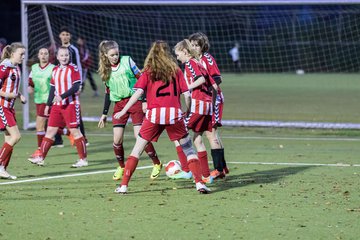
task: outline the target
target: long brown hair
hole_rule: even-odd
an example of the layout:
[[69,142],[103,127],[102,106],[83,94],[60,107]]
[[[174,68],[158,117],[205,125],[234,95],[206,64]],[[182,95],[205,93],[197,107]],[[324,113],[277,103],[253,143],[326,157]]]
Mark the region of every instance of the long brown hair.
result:
[[114,41],[110,40],[103,40],[99,45],[99,58],[98,73],[99,73],[102,80],[102,81],[106,81],[110,78],[111,70],[111,64],[108,58],[105,54],[107,54],[110,49],[119,48],[118,44]]
[[12,53],[14,53],[17,49],[21,48],[25,49],[25,47],[22,43],[18,42],[14,42],[14,43],[9,44],[11,45],[6,45],[3,50],[2,53],[1,57],[1,61],[3,61],[5,59],[10,58]]
[[170,51],[169,45],[164,41],[158,40],[153,43],[146,58],[144,63],[144,67],[143,71],[150,71],[151,80],[156,81],[160,80],[164,82],[172,81],[172,79],[176,74],[176,73],[179,68],[176,59],[172,55]]

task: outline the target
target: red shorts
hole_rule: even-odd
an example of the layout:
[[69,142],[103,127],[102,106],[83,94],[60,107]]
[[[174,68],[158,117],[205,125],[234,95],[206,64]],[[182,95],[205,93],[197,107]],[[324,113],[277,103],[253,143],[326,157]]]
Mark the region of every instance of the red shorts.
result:
[[15,109],[11,108],[8,108],[0,106],[0,115],[1,119],[0,124],[0,130],[2,131],[6,130],[6,126],[11,127],[15,126],[17,125],[15,113]]
[[55,127],[64,128],[65,126],[68,128],[77,128],[80,124],[80,105],[78,104],[68,104],[70,105],[65,105],[61,106],[57,105],[53,105],[51,109],[49,118],[48,122],[48,126]]
[[113,126],[120,126],[124,127],[127,123],[130,116],[131,116],[132,122],[134,126],[138,125],[142,125],[142,124],[145,114],[142,109],[142,103],[141,101],[137,101],[128,111],[128,112],[119,119],[114,119],[114,114],[122,110],[129,100],[131,98],[127,98],[117,102],[116,101],[114,108],[112,118]]
[[46,105],[47,104],[44,103],[40,104],[36,104],[36,108],[37,116],[43,117],[46,118],[48,117],[44,115],[44,112]]
[[220,127],[222,126],[221,119],[222,121],[223,109],[224,103],[222,102],[218,102],[216,101],[213,108],[212,123],[213,128]]
[[202,115],[195,113],[190,113],[186,120],[188,128],[193,130],[195,132],[201,132],[208,131],[212,131],[212,115]]
[[139,136],[146,140],[150,142],[151,141],[156,142],[163,131],[166,130],[170,140],[172,141],[179,140],[187,136],[188,133],[186,129],[184,121],[180,120],[181,121],[176,121],[175,124],[165,125],[156,124],[152,123],[148,120],[145,118],[139,133]]

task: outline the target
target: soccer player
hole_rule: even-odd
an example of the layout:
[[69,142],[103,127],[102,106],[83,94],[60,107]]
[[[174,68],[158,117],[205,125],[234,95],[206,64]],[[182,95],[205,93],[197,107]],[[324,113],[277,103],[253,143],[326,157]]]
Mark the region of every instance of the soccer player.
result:
[[50,88],[50,82],[52,74],[52,71],[55,66],[49,62],[49,50],[46,48],[40,48],[37,57],[39,61],[31,66],[31,71],[29,75],[28,92],[30,94],[34,93],[34,101],[36,105],[36,133],[37,137],[38,149],[31,155],[31,159],[41,155],[40,147],[44,136],[45,136],[45,130],[47,118],[44,114],[44,112],[49,94]]
[[[218,178],[222,178],[229,173],[226,163],[224,155],[224,147],[221,140],[220,136],[218,132],[218,127],[222,126],[221,122],[222,118],[223,109],[224,103],[224,96],[219,86],[218,88],[215,103],[213,107],[212,124],[212,131],[207,131],[205,132],[210,144],[211,148],[211,153],[213,161],[214,169],[211,173],[214,179]],[[208,38],[204,33],[198,32],[188,36],[191,43],[201,56],[201,62],[215,81],[218,86],[222,83],[222,78],[219,69],[215,60],[212,55],[208,53],[210,46]]]
[[62,46],[58,48],[57,59],[60,63],[53,70],[50,85],[50,91],[46,106],[44,111],[44,115],[48,115],[50,106],[52,106],[49,117],[47,130],[40,147],[41,152],[41,156],[28,160],[32,163],[39,165],[44,165],[44,160],[49,150],[54,142],[53,138],[57,134],[59,128],[67,127],[74,138],[75,144],[79,157],[75,164],[71,166],[75,168],[88,166],[86,146],[85,140],[78,127],[80,123],[80,102],[78,93],[81,83],[81,79],[79,71],[76,65],[69,63],[70,58],[70,54],[67,47]]
[[[69,52],[69,63],[75,64],[79,70],[81,83],[79,92],[78,95],[81,91],[81,88],[84,80],[83,77],[82,72],[82,68],[80,56],[78,48],[74,46],[71,42],[71,38],[72,36],[70,30],[66,27],[64,26],[60,28],[59,38],[61,42],[61,46],[66,47],[68,48]],[[56,134],[55,139],[54,146],[59,147],[63,147],[63,142],[62,138],[60,134]],[[87,147],[89,144],[87,138],[86,139],[84,124],[82,120],[81,113],[80,114],[80,130],[85,139]],[[74,137],[70,134],[69,138],[72,145],[73,145],[73,139]],[[57,65],[57,63],[59,62],[55,61]]]
[[[215,82],[202,65],[198,59],[198,52],[194,49],[189,40],[185,39],[177,43],[174,48],[177,59],[185,65],[185,77],[187,81],[189,90],[191,91],[191,107],[190,112],[186,120],[188,128],[193,130],[194,133],[193,140],[197,150],[201,166],[203,181],[209,183],[213,183],[213,178],[210,174],[210,170],[208,164],[208,159],[205,145],[202,140],[202,134],[206,131],[212,131],[212,118],[213,104],[212,102],[218,88]],[[178,144],[175,143],[177,147],[178,149]]]
[[2,53],[0,67],[0,116],[1,114],[0,128],[4,133],[4,143],[0,151],[0,178],[11,179],[16,179],[16,176],[11,175],[6,171],[9,164],[13,150],[14,145],[18,143],[21,137],[17,124],[14,106],[16,98],[20,98],[22,104],[26,103],[26,99],[19,91],[21,75],[19,64],[21,64],[25,56],[25,48],[23,44],[16,42],[9,45],[5,46]]
[[[103,113],[97,126],[102,129],[105,125],[108,112],[111,102],[115,102],[113,113],[122,110],[134,92],[132,88],[139,77],[142,74],[130,56],[120,56],[118,44],[114,41],[103,40],[99,46],[99,73],[106,89]],[[143,103],[139,99],[126,113],[125,115],[118,119],[112,118],[113,128],[113,147],[115,155],[119,165],[113,176],[113,180],[120,180],[123,174],[125,165],[123,144],[124,132],[125,127],[130,116],[131,116],[135,139],[138,134],[142,124],[145,115],[143,109]],[[148,155],[152,159],[154,166],[150,178],[154,179],[158,177],[162,168],[162,165],[151,142],[144,148]]]
[[136,91],[121,111],[114,114],[114,118],[118,119],[125,115],[130,108],[136,103],[138,98],[146,92],[147,103],[148,105],[145,119],[136,140],[135,145],[131,153],[126,162],[125,171],[121,184],[114,192],[126,195],[130,179],[136,168],[141,154],[148,143],[152,141],[157,141],[162,132],[166,129],[168,135],[171,141],[175,141],[180,144],[187,157],[188,165],[192,172],[195,180],[197,190],[201,193],[209,193],[210,189],[206,187],[201,178],[200,165],[184,123],[181,110],[180,95],[184,93],[186,102],[188,108],[190,105],[190,96],[184,79],[183,74],[177,65],[176,61],[172,56],[168,44],[163,41],[157,41],[153,43],[145,60],[143,73],[137,82],[134,87]]

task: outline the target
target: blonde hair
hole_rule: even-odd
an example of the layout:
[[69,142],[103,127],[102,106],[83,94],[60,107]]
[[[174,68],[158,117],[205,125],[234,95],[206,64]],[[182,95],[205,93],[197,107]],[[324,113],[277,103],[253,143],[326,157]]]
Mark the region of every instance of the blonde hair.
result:
[[115,41],[109,40],[103,40],[99,45],[99,60],[98,73],[99,73],[102,80],[102,81],[106,81],[110,78],[111,70],[111,64],[108,58],[105,54],[107,54],[109,50],[117,48],[119,48],[119,46]]
[[160,80],[166,82],[172,81],[173,77],[175,77],[176,73],[179,68],[175,59],[172,55],[170,51],[169,45],[164,41],[159,40],[154,42],[151,47],[147,56],[144,63],[144,67],[143,71],[150,71],[151,80],[156,81]]
[[22,43],[18,42],[14,42],[14,43],[9,44],[11,45],[6,45],[3,50],[2,53],[1,57],[1,61],[3,61],[5,59],[10,58],[12,53],[14,53],[17,49],[21,48],[25,49],[25,47]]
[[179,51],[181,51],[185,49],[189,54],[190,56],[194,58],[199,59],[200,55],[199,54],[192,45],[188,39],[185,39],[179,42],[175,45],[174,50]]

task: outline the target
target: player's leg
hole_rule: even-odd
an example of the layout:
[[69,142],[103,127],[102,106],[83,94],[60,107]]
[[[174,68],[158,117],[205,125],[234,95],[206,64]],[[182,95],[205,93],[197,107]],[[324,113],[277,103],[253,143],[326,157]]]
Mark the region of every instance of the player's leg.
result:
[[115,190],[116,193],[126,194],[127,192],[127,188],[132,175],[136,169],[139,159],[139,158],[144,150],[145,147],[148,143],[148,141],[138,136],[134,147],[130,155],[127,159],[124,172],[124,175],[122,179],[121,185],[117,188]]
[[[0,151],[1,152],[0,159],[0,178],[12,179],[16,179],[16,176],[14,176],[8,173],[6,169],[9,164],[13,150],[13,146],[18,142],[20,141],[21,135],[15,120],[12,122],[16,125],[11,124],[9,124],[14,126],[7,126],[5,127],[4,136],[4,143]],[[5,117],[6,119],[6,115],[5,113]]]
[[113,128],[113,150],[117,161],[119,165],[113,175],[113,180],[119,180],[122,178],[125,165],[124,153],[123,142],[124,131],[125,125],[114,125]]
[[205,134],[209,142],[211,148],[211,152],[214,168],[215,169],[211,172],[211,176],[215,179],[217,178],[221,178],[225,177],[224,173],[223,172],[223,166],[222,162],[223,158],[223,152],[224,154],[223,148],[221,144],[221,142],[216,133],[216,129],[214,128],[213,127],[212,131],[205,131]]
[[[143,123],[145,117],[145,113],[143,111],[142,107],[142,103],[141,101],[137,101],[129,110],[130,111],[131,115],[133,126],[134,137],[137,138],[138,135]],[[145,151],[153,163],[153,168],[150,177],[152,179],[154,179],[158,177],[162,168],[162,164],[159,159],[157,155],[156,151],[152,143],[150,141],[149,144],[145,146]]]

